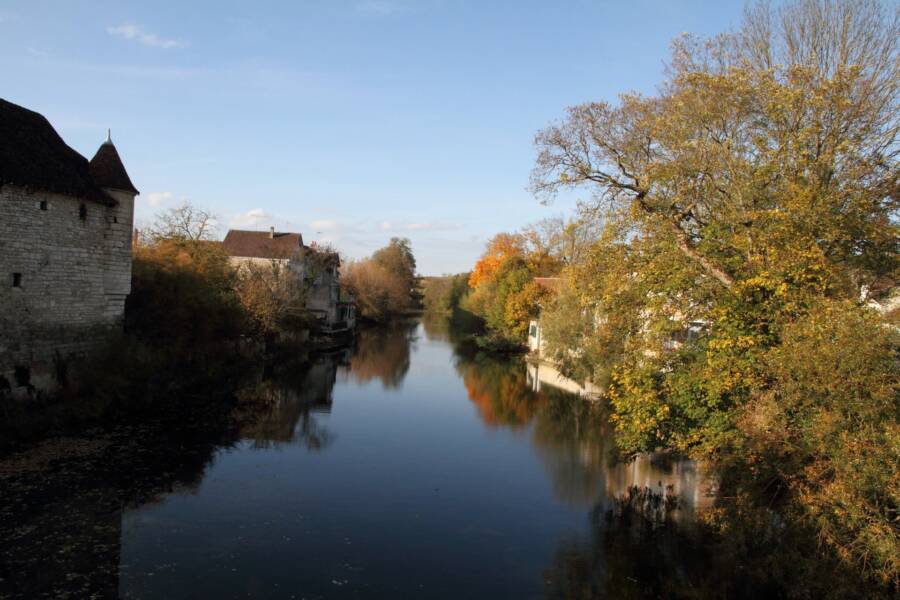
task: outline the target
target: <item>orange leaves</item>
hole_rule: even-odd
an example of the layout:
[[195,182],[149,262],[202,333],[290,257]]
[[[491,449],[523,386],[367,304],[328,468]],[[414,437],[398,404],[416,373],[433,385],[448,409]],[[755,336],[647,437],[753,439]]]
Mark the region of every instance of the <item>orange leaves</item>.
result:
[[524,252],[524,241],[521,235],[517,234],[500,233],[494,236],[488,243],[486,250],[473,269],[468,285],[473,289],[484,283],[493,282],[505,261],[513,256],[522,256]]

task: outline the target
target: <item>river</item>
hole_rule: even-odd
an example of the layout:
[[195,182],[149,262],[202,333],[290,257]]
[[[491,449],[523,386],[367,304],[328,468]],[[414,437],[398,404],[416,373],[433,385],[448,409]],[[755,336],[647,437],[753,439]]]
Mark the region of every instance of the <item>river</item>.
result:
[[[153,460],[121,459],[129,435],[65,440],[66,446],[44,445],[38,456],[0,472],[0,483],[6,486],[0,531],[5,542],[0,556],[0,597],[242,598],[561,598],[678,596],[702,577],[706,559],[680,533],[691,528],[697,509],[710,504],[709,486],[693,463],[659,455],[617,465],[611,458],[613,434],[601,404],[555,388],[552,381],[539,382],[521,359],[502,360],[472,353],[443,323],[412,321],[384,329],[363,330],[354,349],[319,355],[305,368],[256,381],[250,390],[268,398],[266,413],[224,441],[161,440],[159,449],[129,448],[135,457],[150,452]],[[120,457],[113,468],[74,466],[79,456],[108,452]],[[27,478],[41,469],[42,479]]]

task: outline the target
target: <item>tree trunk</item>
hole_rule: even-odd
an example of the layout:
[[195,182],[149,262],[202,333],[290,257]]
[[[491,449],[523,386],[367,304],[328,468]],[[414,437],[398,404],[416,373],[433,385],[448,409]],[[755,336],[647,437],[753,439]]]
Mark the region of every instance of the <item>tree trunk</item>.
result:
[[677,240],[678,247],[685,255],[699,264],[703,268],[706,273],[714,278],[727,288],[732,288],[735,279],[710,260],[701,254],[692,246],[683,230],[674,223],[670,223]]

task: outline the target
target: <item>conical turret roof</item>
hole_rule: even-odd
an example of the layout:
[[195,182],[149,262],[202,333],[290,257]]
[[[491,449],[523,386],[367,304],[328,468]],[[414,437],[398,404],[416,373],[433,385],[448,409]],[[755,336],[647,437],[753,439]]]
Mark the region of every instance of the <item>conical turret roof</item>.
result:
[[90,171],[96,185],[103,188],[109,188],[131,192],[135,194],[139,193],[132,183],[126,171],[118,153],[110,137],[102,144],[90,162]]

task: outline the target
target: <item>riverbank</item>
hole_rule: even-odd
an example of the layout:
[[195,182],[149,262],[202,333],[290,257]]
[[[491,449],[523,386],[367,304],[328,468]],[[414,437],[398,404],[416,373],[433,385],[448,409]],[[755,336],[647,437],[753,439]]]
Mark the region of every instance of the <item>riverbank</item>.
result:
[[[822,545],[816,522],[775,477],[762,477],[753,456],[743,459],[725,454],[703,461],[706,480],[714,483],[708,487],[713,496],[706,498],[685,543],[711,552],[720,568],[740,568],[747,586],[766,591],[760,595],[791,597],[805,597],[810,590],[819,590],[812,596],[834,598],[856,597],[889,598],[896,592],[896,584],[889,581],[879,581],[869,573],[858,570],[833,548]],[[612,425],[617,425],[616,412],[605,390],[577,382],[563,375],[556,366],[543,361],[520,360],[519,356],[490,352],[469,333],[462,336],[459,346],[478,360],[491,360],[500,357],[527,365],[527,384],[532,392],[545,393],[564,392],[593,400],[605,413]],[[626,515],[638,506],[653,512],[663,509],[671,500],[667,491],[645,484],[625,487],[618,500],[625,510],[615,512]],[[658,461],[663,457],[685,457],[686,453],[659,444],[653,452],[623,453],[619,443],[612,443],[607,450],[607,459],[639,464],[652,454]],[[519,411],[503,404],[489,408],[504,414]],[[499,381],[485,386],[484,390],[507,384]],[[618,431],[606,430],[611,440]],[[481,397],[484,391],[470,392],[475,397]],[[651,525],[659,520],[650,518]],[[876,493],[888,493],[883,488]]]
[[[753,522],[726,508],[700,464],[664,452],[643,454],[631,461],[615,460],[616,436],[606,403],[586,400],[549,385],[535,389],[525,361],[483,353],[461,332],[440,321],[414,320],[361,330],[355,348],[310,356],[302,367],[275,363],[244,378],[233,396],[209,403],[207,414],[183,421],[147,418],[145,423],[92,429],[35,444],[0,461],[0,596],[14,598],[57,597],[223,597],[242,595],[286,597],[299,588],[310,596],[511,597],[567,598],[580,589],[588,597],[752,598],[761,597],[890,597],[886,592],[871,589],[831,557],[818,556],[814,538],[786,521]],[[182,398],[186,411],[198,408]]]
[[[567,546],[554,532],[582,530],[585,511],[597,506],[642,530],[645,495],[616,500],[623,492],[662,480],[680,495],[692,484],[687,472],[653,462],[607,471],[602,410],[556,391],[531,392],[523,365],[461,350],[459,332],[410,320],[379,328],[363,328],[356,349],[312,357],[303,370],[276,364],[241,387],[227,412],[218,401],[202,419],[88,429],[80,434],[46,440],[0,460],[0,597],[151,597],[222,596],[245,591],[278,597],[280,589],[304,589],[324,597],[349,588],[364,596],[382,596],[392,589],[435,598],[549,591],[566,579]],[[420,560],[419,544],[432,548],[435,534],[444,539],[438,563]],[[636,553],[608,585],[620,585],[639,573]],[[672,508],[665,521],[690,517],[690,502]],[[495,563],[498,554],[514,552],[514,565]],[[474,573],[467,581],[448,577],[450,570]],[[616,540],[619,553],[630,552],[626,536]],[[505,454],[513,449],[517,468],[509,470]],[[395,482],[388,491],[378,484],[386,476]],[[296,555],[316,557],[297,566]]]
[[[311,357],[321,352],[332,352],[354,346],[356,333],[352,332],[338,337],[324,337],[297,342],[267,345],[251,339],[232,343],[212,344],[186,352],[161,348],[129,335],[116,338],[96,354],[70,366],[70,378],[64,387],[54,394],[39,394],[23,400],[6,399],[2,405],[4,417],[0,423],[0,457],[41,444],[45,440],[60,437],[81,437],[87,432],[110,431],[123,427],[148,427],[162,429],[174,425],[187,428],[214,424],[235,408],[252,409],[252,400],[243,391],[263,374],[285,371],[303,372],[311,366]],[[238,397],[243,397],[243,406],[239,406]]]
[[106,343],[89,357],[58,357],[56,390],[29,389],[24,396],[0,392],[0,453],[48,436],[77,434],[86,427],[142,424],[147,419],[194,420],[211,406],[227,402],[245,376],[270,364],[303,363],[311,351],[353,342],[349,340],[309,339],[316,325],[309,313],[299,306],[299,290],[273,295],[265,277],[241,277],[219,245],[199,240],[161,239],[151,244],[135,245],[131,293],[126,302],[123,329],[111,334]]

